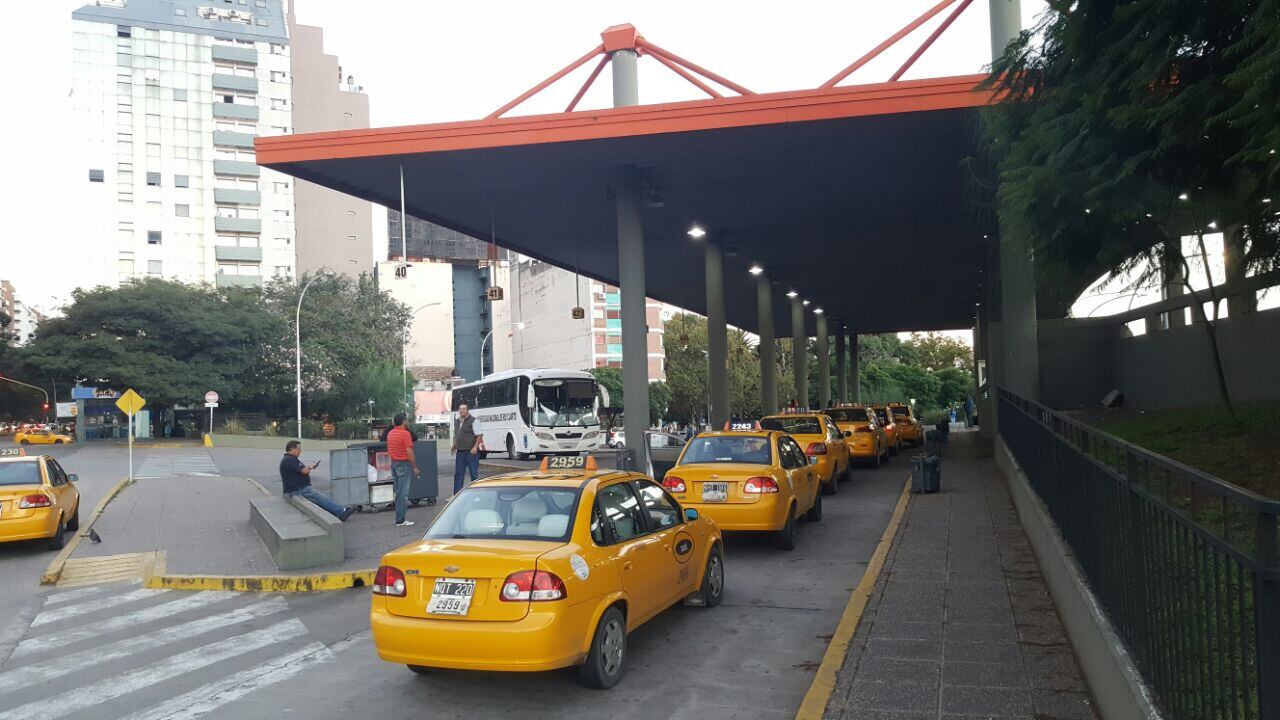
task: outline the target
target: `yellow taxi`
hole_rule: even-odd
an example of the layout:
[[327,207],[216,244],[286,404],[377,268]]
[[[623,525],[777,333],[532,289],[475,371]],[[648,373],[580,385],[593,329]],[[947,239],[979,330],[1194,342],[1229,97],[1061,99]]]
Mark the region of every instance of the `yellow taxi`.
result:
[[901,451],[903,440],[901,429],[887,405],[878,404],[870,406],[876,414],[877,418],[884,430],[888,441],[889,455],[898,455]]
[[54,458],[47,456],[28,456],[23,448],[0,448],[0,542],[45,539],[52,550],[62,549],[66,531],[76,531],[79,527],[80,494],[74,484],[78,480],[76,475],[66,473]]
[[827,413],[842,431],[850,434],[846,439],[851,459],[867,461],[875,467],[880,467],[889,452],[889,440],[874,410],[861,405],[844,405],[828,409]]
[[923,444],[925,431],[923,426],[915,415],[912,407],[903,403],[889,403],[887,407],[893,416],[895,425],[899,428],[902,441],[918,447]]
[[667,472],[662,485],[685,507],[691,508],[711,518],[721,530],[773,532],[780,549],[791,550],[796,546],[797,520],[802,516],[814,521],[822,518],[821,477],[816,466],[792,437],[777,430],[708,432],[697,435],[686,445],[676,465]]
[[822,493],[828,495],[837,494],[839,482],[850,479],[850,457],[845,435],[832,418],[824,413],[775,414],[759,420],[761,429],[781,431],[789,435],[800,445],[806,456],[810,457],[819,474]]
[[74,442],[74,437],[70,435],[59,433],[46,429],[32,429],[15,433],[14,438],[14,442],[21,445],[40,444],[68,444]]
[[407,664],[417,674],[440,668],[498,671],[542,671],[578,665],[582,683],[600,689],[614,686],[627,668],[627,634],[677,602],[710,607],[720,604],[724,590],[722,537],[714,522],[691,509],[684,509],[652,479],[632,472],[598,471],[592,458],[555,457],[544,460],[541,468],[479,479],[452,498],[420,540],[385,554],[375,576],[370,617],[376,652],[384,661]]

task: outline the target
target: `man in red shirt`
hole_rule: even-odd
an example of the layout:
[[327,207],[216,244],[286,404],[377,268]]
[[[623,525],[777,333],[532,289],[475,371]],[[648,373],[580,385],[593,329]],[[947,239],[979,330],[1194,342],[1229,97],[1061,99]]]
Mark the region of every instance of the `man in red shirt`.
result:
[[413,451],[413,438],[405,425],[406,417],[404,413],[397,413],[393,419],[394,426],[387,436],[388,453],[392,462],[392,475],[394,483],[395,503],[395,526],[406,527],[416,524],[406,519],[407,499],[411,479],[419,473]]

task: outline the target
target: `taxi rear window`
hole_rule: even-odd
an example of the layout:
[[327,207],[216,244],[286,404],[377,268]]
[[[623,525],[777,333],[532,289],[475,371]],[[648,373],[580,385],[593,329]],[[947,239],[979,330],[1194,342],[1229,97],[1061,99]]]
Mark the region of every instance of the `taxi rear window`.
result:
[[767,418],[761,421],[761,428],[767,430],[777,430],[792,434],[820,434],[824,432],[818,419],[814,417],[785,417],[783,418]]
[[690,443],[679,461],[680,465],[707,463],[741,463],[765,465],[772,465],[772,453],[768,437],[758,436],[714,436],[710,437],[696,437]]
[[910,412],[909,408],[905,407],[892,407],[891,409],[895,416],[900,416],[904,417],[908,416]]
[[0,486],[13,485],[38,485],[42,484],[38,463],[33,461],[17,462],[0,463]]
[[842,422],[865,421],[869,419],[867,414],[867,410],[863,408],[847,408],[845,409],[834,409],[828,410],[828,413],[835,421]]
[[503,539],[540,540],[566,542],[571,535],[574,513],[579,496],[579,489],[526,486],[473,486],[465,489],[445,507],[426,532],[425,539]]
[[886,410],[882,408],[876,408],[875,411],[878,418],[883,422],[888,422],[888,415]]

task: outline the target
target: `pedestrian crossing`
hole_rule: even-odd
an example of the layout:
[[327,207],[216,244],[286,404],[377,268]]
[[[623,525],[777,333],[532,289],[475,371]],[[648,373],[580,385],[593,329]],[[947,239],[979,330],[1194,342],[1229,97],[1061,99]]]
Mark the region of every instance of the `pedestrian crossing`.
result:
[[223,592],[195,592],[147,589],[133,583],[67,590],[50,595],[6,663],[0,669],[0,720],[53,720],[66,717],[127,720],[166,720],[217,717],[220,708],[255,691],[278,683],[334,659],[333,651],[314,638],[282,596]]
[[185,475],[190,476],[219,476],[220,472],[208,454],[204,452],[197,452],[183,455],[163,454],[149,454],[140,464],[134,474],[137,479],[159,478]]

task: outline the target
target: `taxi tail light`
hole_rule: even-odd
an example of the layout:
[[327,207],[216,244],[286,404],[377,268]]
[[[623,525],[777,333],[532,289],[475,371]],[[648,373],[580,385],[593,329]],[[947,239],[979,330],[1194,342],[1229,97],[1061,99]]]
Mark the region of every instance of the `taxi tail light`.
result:
[[392,597],[404,597],[406,593],[406,584],[404,572],[396,568],[384,565],[379,567],[376,573],[372,589],[373,595],[382,595]]
[[778,484],[774,478],[765,476],[752,477],[745,481],[742,490],[743,494],[758,494],[775,493],[779,492]]
[[47,496],[43,494],[32,494],[22,498],[19,503],[19,508],[26,509],[41,508],[52,507],[52,500]]
[[500,595],[501,600],[509,602],[536,601],[553,601],[567,598],[567,592],[563,580],[553,573],[539,570],[533,571],[521,571],[509,575],[504,582]]
[[686,485],[685,480],[679,477],[669,476],[662,481],[662,486],[671,493],[677,494],[686,492]]
[[826,444],[821,442],[811,442],[806,449],[806,455],[813,456],[822,455],[826,455],[828,450]]

